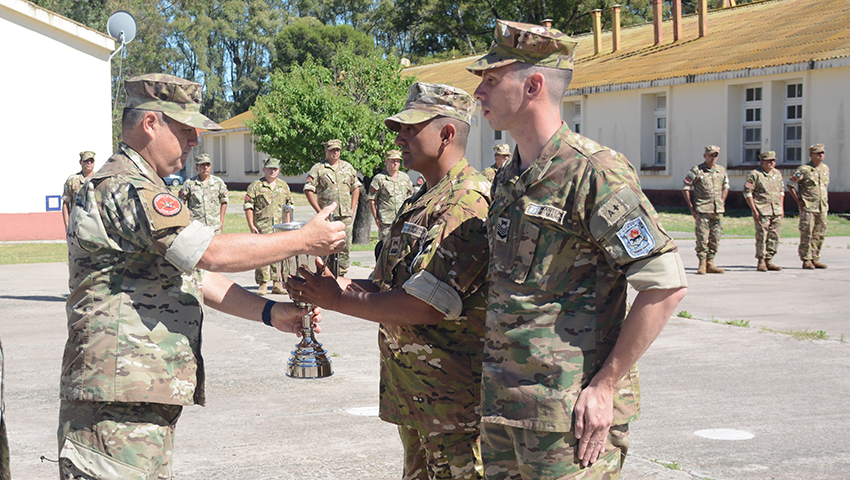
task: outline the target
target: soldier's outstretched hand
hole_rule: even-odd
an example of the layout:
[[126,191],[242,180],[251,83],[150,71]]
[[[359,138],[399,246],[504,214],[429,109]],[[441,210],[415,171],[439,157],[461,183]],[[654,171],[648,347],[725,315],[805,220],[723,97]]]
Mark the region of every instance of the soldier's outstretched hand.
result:
[[327,218],[335,211],[337,204],[334,202],[327,206],[318,213],[303,227],[299,230],[306,245],[307,253],[318,256],[341,252],[345,245],[345,225],[339,221],[327,221]]

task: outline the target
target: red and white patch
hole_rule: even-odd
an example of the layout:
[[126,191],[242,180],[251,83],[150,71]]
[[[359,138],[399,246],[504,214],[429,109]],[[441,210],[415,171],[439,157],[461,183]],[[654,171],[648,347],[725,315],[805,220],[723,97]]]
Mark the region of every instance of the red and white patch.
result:
[[751,182],[747,182],[745,185],[745,187],[749,188],[753,187],[753,184]]
[[170,217],[174,216],[180,213],[182,209],[182,204],[178,198],[171,194],[165,193],[160,193],[155,196],[152,203],[155,211],[163,216]]
[[245,203],[249,203],[250,202],[250,198],[246,193],[244,200]]
[[689,184],[693,181],[692,180],[690,177],[686,177],[684,181],[685,181],[685,183]]

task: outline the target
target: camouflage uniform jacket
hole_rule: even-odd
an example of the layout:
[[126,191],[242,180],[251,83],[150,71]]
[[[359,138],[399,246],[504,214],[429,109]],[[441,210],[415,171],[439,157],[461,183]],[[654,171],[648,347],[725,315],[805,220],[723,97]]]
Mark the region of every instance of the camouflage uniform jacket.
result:
[[829,212],[828,199],[829,169],[825,163],[822,162],[817,168],[810,163],[799,167],[790,178],[788,183],[793,182],[797,184],[798,191],[798,195],[803,205],[803,211],[810,212]]
[[482,173],[488,181],[493,182],[495,178],[495,176],[498,170],[495,164],[483,170]]
[[313,191],[316,196],[320,209],[333,202],[337,202],[338,207],[334,214],[336,219],[347,218],[351,217],[353,191],[362,185],[353,166],[342,159],[333,167],[325,160],[314,165],[308,173],[307,182],[303,188],[304,192]]
[[85,185],[80,194],[80,201],[71,212],[68,233],[69,263],[71,292],[66,302],[69,336],[65,348],[62,368],[60,394],[62,399],[74,401],[137,402],[183,405],[204,404],[204,369],[200,351],[203,314],[202,274],[195,267],[214,236],[212,230],[193,220],[178,198],[172,194],[152,167],[137,152],[121,143],[119,149]]
[[211,175],[205,184],[197,175],[184,182],[178,196],[190,210],[194,218],[205,225],[212,227],[216,233],[221,233],[221,204],[228,204],[228,190],[226,184],[218,177]]
[[[684,271],[674,243],[659,224],[655,210],[643,194],[634,168],[622,155],[573,132],[563,123],[528,169],[520,171],[519,150],[499,170],[492,188],[492,204],[488,219],[490,251],[490,287],[487,311],[482,388],[482,421],[541,431],[567,432],[572,429],[574,405],[580,393],[604,363],[619,338],[625,314],[628,283],[638,290],[676,288],[686,285]],[[639,381],[635,364],[614,389],[614,425],[625,424],[639,417]]]
[[79,172],[67,178],[64,186],[62,198],[62,202],[72,207],[75,203],[76,196],[86,179],[81,172]]
[[727,174],[725,168],[717,163],[710,170],[704,162],[690,169],[684,180],[683,190],[693,190],[692,200],[696,213],[725,213],[725,208],[722,196],[722,192],[729,189],[729,183]]
[[390,225],[404,202],[413,192],[413,186],[409,176],[405,172],[399,171],[396,179],[393,179],[386,170],[373,177],[370,186],[368,200],[374,200],[378,217],[380,221],[383,225]]
[[[486,179],[463,159],[435,186],[408,199],[397,216],[382,250],[372,279],[384,291],[401,288],[445,313],[447,317],[437,325],[404,326],[380,325],[379,344],[381,352],[380,415],[384,421],[425,431],[437,431],[445,433],[476,432],[479,419],[480,381],[487,289],[487,263],[486,216],[489,204]],[[454,298],[449,307],[445,299]]]
[[743,191],[744,197],[752,197],[755,206],[760,215],[770,216],[777,215],[782,215],[783,211],[782,203],[784,195],[784,187],[781,173],[775,168],[768,174],[763,168],[759,167],[760,168],[752,170],[746,179]]
[[280,178],[275,179],[274,189],[264,177],[251,183],[247,188],[243,209],[254,209],[254,225],[263,233],[272,233],[274,224],[283,223],[283,205],[294,205],[294,199],[288,184]]

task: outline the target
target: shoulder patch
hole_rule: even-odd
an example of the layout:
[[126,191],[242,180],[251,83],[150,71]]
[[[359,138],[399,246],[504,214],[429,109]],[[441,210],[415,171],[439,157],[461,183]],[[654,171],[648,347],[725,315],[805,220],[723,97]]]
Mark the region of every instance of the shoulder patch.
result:
[[178,198],[169,193],[160,193],[155,195],[152,202],[152,206],[157,213],[166,217],[172,217],[178,215],[182,210],[182,204]]
[[650,254],[655,245],[655,240],[650,233],[642,217],[637,217],[624,224],[617,234],[629,256],[633,258],[638,258]]

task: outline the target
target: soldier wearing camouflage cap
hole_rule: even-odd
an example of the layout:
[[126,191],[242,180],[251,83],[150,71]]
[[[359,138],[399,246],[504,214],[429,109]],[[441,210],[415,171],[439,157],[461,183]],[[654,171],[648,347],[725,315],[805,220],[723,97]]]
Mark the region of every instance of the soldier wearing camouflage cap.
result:
[[337,208],[334,213],[334,218],[343,222],[346,226],[346,240],[345,247],[338,257],[339,275],[345,275],[350,265],[350,249],[352,238],[353,219],[355,217],[360,196],[360,189],[362,185],[357,176],[357,172],[350,163],[340,158],[342,142],[336,138],[323,143],[326,159],[313,165],[309,172],[303,190],[308,201],[316,212],[333,202],[337,203]]
[[63,221],[67,230],[69,216],[72,206],[75,202],[76,196],[85,181],[93,175],[94,171],[95,153],[91,151],[84,151],[79,154],[80,157],[79,162],[81,167],[81,171],[68,177],[64,185],[62,199],[62,211]]
[[682,191],[685,200],[695,220],[696,244],[695,248],[699,263],[697,274],[704,274],[709,273],[722,274],[726,271],[715,266],[714,259],[719,248],[719,243],[722,233],[722,220],[725,209],[725,203],[729,190],[728,176],[724,167],[717,163],[720,147],[713,145],[705,146],[704,157],[704,162],[691,168],[684,179]]
[[491,166],[482,171],[482,172],[489,181],[493,182],[498,171],[510,156],[510,148],[508,144],[499,144],[494,147],[494,165]]
[[380,323],[379,336],[381,359],[380,419],[397,425],[405,452],[404,479],[482,479],[477,407],[480,397],[481,362],[486,298],[487,248],[485,219],[489,203],[489,182],[463,158],[474,100],[462,90],[442,84],[413,83],[403,111],[384,120],[387,126],[398,133],[395,142],[400,148],[405,166],[422,174],[427,186],[404,202],[381,249],[371,280],[355,280],[342,291],[336,283],[319,279],[302,270],[307,282],[292,279],[289,290],[303,290],[303,298],[326,308]]
[[332,206],[298,232],[269,235],[260,240],[249,234],[214,235],[213,229],[193,219],[182,201],[166,187],[162,178],[183,168],[190,150],[198,145],[198,129],[221,129],[200,112],[201,85],[165,74],[150,74],[125,80],[127,104],[122,117],[122,140],[116,153],[85,183],[69,216],[68,239],[71,292],[67,300],[68,330],[60,380],[59,451],[60,477],[65,478],[103,479],[126,478],[170,478],[175,425],[184,405],[204,405],[204,371],[200,348],[204,305],[292,333],[300,331],[306,309],[266,300],[239,287],[215,271],[243,271],[302,253],[329,254],[341,248],[343,224],[325,221]]
[[797,254],[803,263],[802,268],[807,269],[824,269],[828,266],[819,261],[826,230],[829,209],[828,200],[829,168],[823,161],[825,157],[825,146],[821,144],[815,144],[809,147],[810,162],[797,168],[787,184],[790,193],[798,205],[800,213],[799,229],[800,233],[800,241]]
[[200,154],[195,159],[195,169],[199,173],[183,183],[178,197],[187,205],[194,219],[214,229],[216,234],[220,234],[224,223],[228,202],[228,188],[221,178],[211,174],[212,168],[211,158],[209,154]]
[[[655,339],[686,292],[685,272],[673,241],[660,226],[656,212],[643,193],[635,170],[624,156],[570,130],[561,118],[561,99],[571,80],[576,41],[556,29],[498,20],[491,50],[467,69],[483,78],[474,95],[493,130],[507,130],[517,145],[512,157],[499,171],[492,188],[492,204],[489,211],[490,275],[482,385],[482,451],[488,479],[520,478],[546,478],[616,478],[628,446],[628,424],[639,416],[639,391],[636,361]],[[639,293],[627,310],[627,292],[630,285]]]
[[407,173],[400,171],[400,167],[402,159],[401,152],[397,150],[391,150],[386,153],[385,162],[386,168],[380,173],[374,176],[369,186],[368,200],[370,209],[379,231],[379,241],[383,241],[387,236],[391,225],[402,204],[413,192],[412,182]]
[[757,266],[757,271],[779,271],[783,268],[771,262],[777,251],[780,237],[782,220],[784,216],[784,187],[781,173],[775,168],[776,162],[776,155],[774,151],[766,151],[759,154],[760,168],[752,170],[746,178],[743,190],[744,198],[751,210],[755,225],[756,257],[758,261]]

